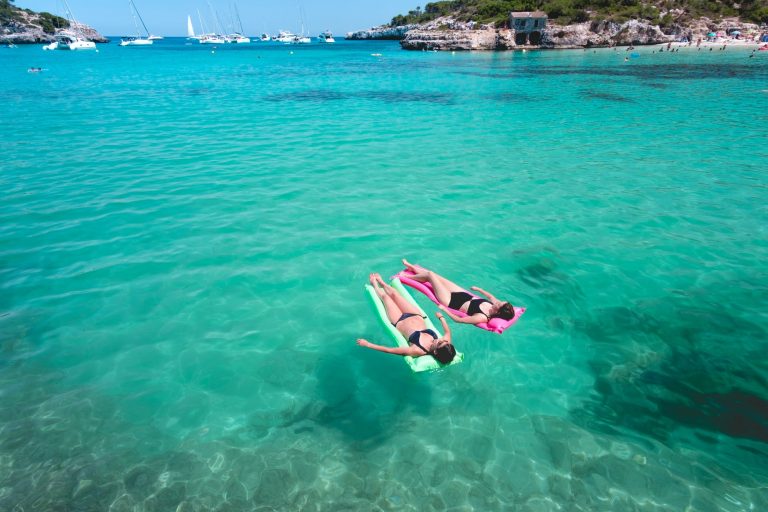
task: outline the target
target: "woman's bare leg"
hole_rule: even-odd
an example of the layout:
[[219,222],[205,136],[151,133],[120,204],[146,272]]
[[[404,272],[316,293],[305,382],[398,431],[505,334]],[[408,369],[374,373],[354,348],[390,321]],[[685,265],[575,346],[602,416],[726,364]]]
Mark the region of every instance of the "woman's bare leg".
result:
[[421,315],[421,313],[418,308],[411,303],[391,286],[382,280],[380,274],[374,274],[374,276],[380,284],[384,290],[395,303],[402,313],[411,313]]
[[374,290],[382,302],[388,317],[390,323],[395,324],[400,318],[403,312],[402,312],[393,299],[386,291],[379,286],[380,276],[377,274],[371,273],[369,277],[370,282]]
[[422,282],[429,282],[432,286],[438,300],[442,305],[449,306],[452,292],[466,292],[466,290],[458,285],[434,272],[419,266],[413,265],[403,259],[403,263],[409,271],[414,272],[410,277],[415,280]]

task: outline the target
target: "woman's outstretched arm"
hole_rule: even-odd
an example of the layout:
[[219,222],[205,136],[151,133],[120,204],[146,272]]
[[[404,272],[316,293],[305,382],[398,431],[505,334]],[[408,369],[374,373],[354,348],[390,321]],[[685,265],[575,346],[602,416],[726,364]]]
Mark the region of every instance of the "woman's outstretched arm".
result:
[[487,318],[481,315],[477,314],[470,316],[461,317],[452,312],[449,308],[441,304],[437,307],[441,310],[446,313],[454,322],[458,323],[471,324],[473,325],[487,321]]
[[490,301],[494,303],[498,302],[498,299],[490,293],[481,288],[476,286],[472,286],[471,289],[480,293],[486,296]]
[[447,341],[451,342],[451,330],[443,315],[439,312],[438,313],[437,311],[436,316],[440,321],[441,322],[444,333],[444,334],[443,338]]
[[413,346],[405,347],[390,347],[378,345],[361,338],[362,339],[357,339],[357,345],[386,353],[404,356],[418,357],[424,355],[424,352]]

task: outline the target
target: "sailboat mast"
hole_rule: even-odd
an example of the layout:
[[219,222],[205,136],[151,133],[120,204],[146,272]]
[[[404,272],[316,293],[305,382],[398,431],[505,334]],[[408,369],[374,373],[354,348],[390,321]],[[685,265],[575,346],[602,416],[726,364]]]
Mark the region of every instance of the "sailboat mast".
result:
[[140,33],[136,16],[135,10],[131,0],[129,0],[129,7],[134,23],[137,38],[140,37]]
[[223,28],[221,27],[221,23],[218,16],[217,11],[215,11],[210,2],[208,2],[209,8],[211,12],[211,14],[214,20],[214,30],[215,30],[217,34],[223,34]]
[[76,35],[84,39],[81,29],[78,22],[77,22],[67,1],[68,0],[63,0],[67,13],[68,18]]
[[207,30],[207,29],[204,23],[199,9],[197,9],[197,11],[199,19],[201,26],[203,36],[204,35],[208,33]]
[[239,32],[242,36],[244,34],[241,20],[238,9],[237,4],[234,4],[235,12],[238,23],[239,28]]
[[[149,32],[140,14],[133,1],[134,0],[129,0],[133,8],[133,10],[140,21],[147,35],[147,37],[149,36]],[[137,28],[137,33],[138,31],[138,26]]]

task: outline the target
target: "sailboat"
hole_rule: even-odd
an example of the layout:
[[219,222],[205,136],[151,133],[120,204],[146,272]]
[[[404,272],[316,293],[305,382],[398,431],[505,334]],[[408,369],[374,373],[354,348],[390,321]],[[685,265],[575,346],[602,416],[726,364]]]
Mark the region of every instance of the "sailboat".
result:
[[241,20],[238,9],[236,3],[234,6],[236,18],[238,25],[239,30],[231,34],[226,37],[226,41],[229,43],[233,43],[242,44],[251,42],[250,38],[243,35],[243,29]]
[[[124,37],[119,44],[122,46],[145,46],[152,45],[153,41],[149,36],[149,32],[134,3],[133,0],[128,0],[133,17],[137,35],[134,37]],[[139,30],[138,21],[140,21],[146,35],[147,36],[142,37]]]
[[195,35],[193,24],[190,15],[188,15],[187,24],[187,39],[194,40],[199,40],[200,38],[199,36]]
[[64,4],[66,9],[66,16],[70,23],[71,31],[59,34],[56,41],[43,47],[44,50],[69,50],[73,51],[80,50],[96,50],[95,43],[86,39],[82,31],[81,26],[75,19],[68,2],[64,0]]
[[[200,36],[199,41],[202,44],[222,44],[226,43],[224,36],[220,35],[223,31],[221,29],[217,14],[210,3],[208,1],[209,8],[214,21],[215,26],[218,30],[218,32],[212,33],[204,33]],[[198,15],[200,18],[202,28],[204,32],[206,32],[206,28],[198,9]]]
[[305,36],[305,28],[304,17],[305,19],[303,8],[301,5],[298,5],[299,10],[299,14],[301,26],[301,35],[295,35],[293,39],[290,43],[295,44],[307,44],[311,43],[311,38]]

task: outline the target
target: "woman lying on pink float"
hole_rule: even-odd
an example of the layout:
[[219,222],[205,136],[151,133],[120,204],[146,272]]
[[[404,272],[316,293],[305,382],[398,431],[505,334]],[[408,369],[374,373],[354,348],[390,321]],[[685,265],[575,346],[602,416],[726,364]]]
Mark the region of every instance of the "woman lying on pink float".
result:
[[476,325],[487,330],[500,333],[516,321],[526,309],[513,307],[509,302],[499,300],[490,293],[476,286],[470,288],[488,298],[480,298],[456,284],[431,270],[410,263],[403,259],[406,270],[397,275],[403,283],[418,289],[438,304],[454,322]]

